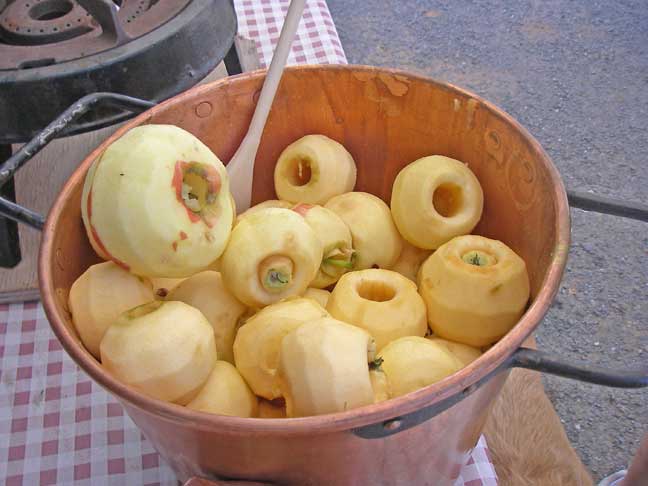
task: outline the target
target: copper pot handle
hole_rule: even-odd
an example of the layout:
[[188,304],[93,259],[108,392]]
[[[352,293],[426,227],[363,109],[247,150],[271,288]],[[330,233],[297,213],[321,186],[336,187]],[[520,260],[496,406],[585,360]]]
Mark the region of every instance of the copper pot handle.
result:
[[519,367],[604,386],[623,388],[639,388],[648,386],[648,367],[631,370],[614,370],[588,365],[576,365],[565,361],[554,355],[533,349],[520,347],[503,364],[477,382],[452,396],[409,414],[392,418],[385,421],[357,428],[352,431],[355,435],[365,439],[378,439],[390,436],[420,424],[428,420],[451,407],[475,391],[495,375],[511,368]]
[[[514,352],[506,362],[476,383],[466,388],[461,392],[408,415],[393,418],[385,421],[354,429],[353,434],[366,439],[383,438],[418,425],[446,410],[476,390],[494,375],[510,368],[519,367],[604,386],[623,388],[638,388],[648,386],[648,367],[632,370],[612,370],[600,367],[585,365],[577,365],[564,361],[558,357],[538,350],[521,347]],[[598,196],[594,194],[571,191],[567,191],[570,207],[648,222],[648,205],[642,203],[632,202]]]
[[642,203],[599,196],[595,194],[583,192],[568,190],[567,194],[570,207],[590,211],[633,219],[645,222],[648,222],[648,205]]
[[516,367],[528,369],[599,385],[620,388],[640,388],[648,386],[648,367],[625,370],[614,370],[596,366],[575,364],[564,361],[555,355],[538,350],[521,347],[511,356],[508,367]]

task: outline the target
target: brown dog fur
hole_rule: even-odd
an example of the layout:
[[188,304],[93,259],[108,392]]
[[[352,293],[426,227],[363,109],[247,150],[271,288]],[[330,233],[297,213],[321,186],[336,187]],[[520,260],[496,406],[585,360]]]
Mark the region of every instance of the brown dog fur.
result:
[[593,482],[588,472],[569,442],[561,422],[544,390],[539,373],[520,369],[516,369],[511,372],[486,424],[484,432],[501,486],[591,486]]

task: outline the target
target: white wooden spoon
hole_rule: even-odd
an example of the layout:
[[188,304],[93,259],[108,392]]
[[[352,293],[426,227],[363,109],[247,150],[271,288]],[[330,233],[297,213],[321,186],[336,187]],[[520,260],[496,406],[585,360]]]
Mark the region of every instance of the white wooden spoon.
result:
[[230,189],[236,203],[237,212],[242,212],[250,207],[254,164],[262,133],[276,93],[305,4],[306,0],[292,0],[289,7],[278,42],[259,97],[248,131],[241,144],[227,166],[230,180]]

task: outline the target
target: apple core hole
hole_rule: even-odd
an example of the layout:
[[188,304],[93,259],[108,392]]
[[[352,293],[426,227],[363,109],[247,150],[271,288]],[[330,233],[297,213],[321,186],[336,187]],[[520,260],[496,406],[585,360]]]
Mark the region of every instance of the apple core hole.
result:
[[187,207],[195,212],[200,212],[209,202],[209,185],[205,177],[201,172],[201,167],[197,164],[192,164],[183,172],[183,198]]
[[395,289],[390,285],[382,281],[368,280],[362,280],[357,287],[357,291],[359,296],[364,299],[376,302],[384,302],[392,300],[395,297],[396,293]]
[[463,204],[463,196],[461,187],[452,183],[443,183],[434,190],[432,197],[433,206],[437,213],[446,218],[455,216],[460,210]]
[[291,258],[281,255],[271,255],[263,260],[259,265],[258,270],[258,274],[261,285],[266,291],[273,293],[280,292],[291,284],[294,270],[294,264]]
[[312,175],[311,163],[310,159],[302,157],[298,157],[290,161],[286,175],[289,183],[294,186],[303,186],[307,184],[311,181]]

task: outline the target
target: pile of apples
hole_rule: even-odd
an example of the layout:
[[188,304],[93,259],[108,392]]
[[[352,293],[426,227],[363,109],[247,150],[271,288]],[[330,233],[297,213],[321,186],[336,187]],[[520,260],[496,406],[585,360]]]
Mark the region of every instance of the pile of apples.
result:
[[105,262],[92,266],[74,282],[69,295],[69,307],[76,330],[86,349],[117,379],[152,397],[206,412],[245,417],[298,417],[338,412],[397,397],[444,379],[479,357],[482,350],[504,336],[522,315],[529,297],[529,282],[524,261],[502,242],[470,234],[482,216],[483,192],[476,177],[465,163],[437,154],[414,161],[400,171],[393,185],[390,206],[372,194],[354,191],[357,169],[352,155],[339,143],[322,135],[308,135],[287,146],[276,163],[274,178],[277,200],[264,201],[237,216],[224,165],[202,142],[188,132],[172,125],[148,125],[134,128],[110,145],[88,170],[82,197],[82,216],[90,243]]

